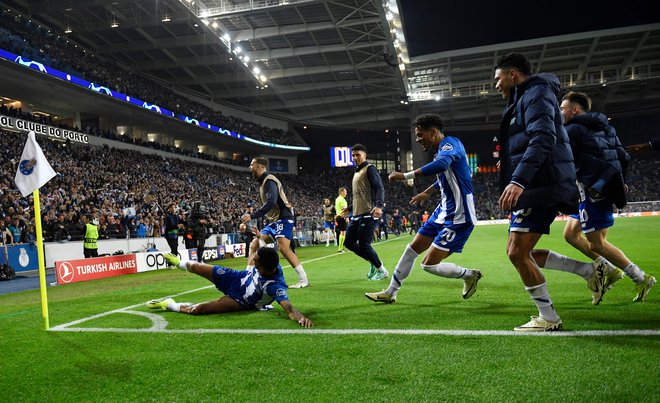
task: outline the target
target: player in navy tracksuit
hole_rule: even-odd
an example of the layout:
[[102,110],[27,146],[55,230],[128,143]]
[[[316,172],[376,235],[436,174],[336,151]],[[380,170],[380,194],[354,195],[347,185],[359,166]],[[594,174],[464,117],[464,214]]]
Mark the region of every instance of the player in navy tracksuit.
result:
[[[546,250],[533,251],[533,257],[541,267],[570,272],[581,276],[586,279],[593,294],[592,304],[596,305],[600,303],[604,293],[627,274],[636,285],[636,294],[634,301],[643,301],[656,282],[655,277],[644,272],[635,264],[618,248],[607,240],[609,229],[614,225],[613,204],[622,209],[626,203],[624,177],[629,158],[605,115],[591,111],[591,100],[587,94],[576,92],[570,92],[562,98],[561,107],[566,129],[570,139],[575,162],[580,193],[579,215],[570,215],[564,230],[564,237],[566,241],[594,261],[586,263]],[[590,272],[602,271],[603,282],[591,281]]]
[[448,278],[464,279],[463,298],[467,299],[476,292],[477,283],[482,275],[481,271],[468,269],[442,261],[454,252],[460,253],[472,231],[476,220],[471,174],[463,144],[455,137],[446,136],[443,132],[443,121],[439,115],[426,114],[417,117],[413,123],[417,141],[424,151],[431,150],[435,152],[434,161],[408,173],[392,172],[389,177],[389,181],[401,181],[420,176],[437,175],[437,181],[423,192],[413,197],[411,205],[426,201],[431,194],[440,193],[440,202],[431,216],[420,229],[411,244],[407,245],[393,273],[389,288],[381,292],[365,293],[366,297],[376,302],[393,303],[404,280],[408,277],[419,254],[432,247],[422,262],[423,269],[432,274]]

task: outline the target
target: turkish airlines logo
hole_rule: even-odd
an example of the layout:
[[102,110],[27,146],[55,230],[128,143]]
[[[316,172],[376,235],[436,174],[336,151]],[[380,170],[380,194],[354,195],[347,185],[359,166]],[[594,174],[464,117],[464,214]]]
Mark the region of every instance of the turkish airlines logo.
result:
[[58,274],[63,283],[70,283],[74,278],[74,273],[73,266],[68,262],[65,262],[61,263],[58,270]]

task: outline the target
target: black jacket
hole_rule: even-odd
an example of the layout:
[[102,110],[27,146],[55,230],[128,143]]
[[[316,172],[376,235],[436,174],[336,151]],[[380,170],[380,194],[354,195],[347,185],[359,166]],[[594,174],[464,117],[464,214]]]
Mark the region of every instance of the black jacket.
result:
[[511,181],[523,187],[523,191],[514,210],[537,206],[552,206],[565,213],[576,213],[579,198],[573,157],[567,134],[562,124],[562,118],[557,99],[560,87],[558,78],[552,74],[543,73],[531,76],[524,82],[513,88],[500,127],[501,158],[500,185],[502,191]]

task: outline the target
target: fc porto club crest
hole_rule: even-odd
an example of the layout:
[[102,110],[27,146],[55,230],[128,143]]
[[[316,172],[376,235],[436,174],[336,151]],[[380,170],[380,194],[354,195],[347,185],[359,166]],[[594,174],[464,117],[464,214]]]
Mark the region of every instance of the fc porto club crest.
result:
[[36,165],[36,159],[31,159],[29,160],[22,160],[19,164],[19,171],[24,175],[29,176],[33,172]]

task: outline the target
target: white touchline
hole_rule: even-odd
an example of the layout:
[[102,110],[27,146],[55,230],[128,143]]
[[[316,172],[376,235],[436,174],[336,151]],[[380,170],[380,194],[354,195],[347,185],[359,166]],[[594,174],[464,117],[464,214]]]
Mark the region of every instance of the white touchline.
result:
[[466,330],[400,329],[164,329],[156,327],[142,329],[120,328],[76,328],[59,326],[51,329],[51,331],[78,332],[101,332],[124,333],[158,333],[181,334],[281,334],[304,335],[370,335],[374,334],[385,335],[431,335],[454,336],[505,336],[521,337],[526,336],[543,337],[593,337],[650,336],[655,337],[660,336],[660,330],[596,330],[574,331],[548,332],[534,333],[530,332],[522,333],[513,331],[495,330]]
[[[144,306],[144,302],[95,315],[52,327],[49,331],[74,332],[144,333],[197,334],[282,334],[305,335],[354,335],[369,334],[392,335],[433,335],[456,336],[495,336],[518,337],[522,336],[569,337],[648,336],[655,337],[660,335],[660,330],[650,329],[612,330],[593,330],[529,333],[525,333],[503,330],[454,330],[432,329],[297,329],[167,329],[168,322],[158,314],[131,310]],[[72,327],[76,325],[115,313],[122,313],[139,315],[151,319],[153,323],[152,327],[139,329],[119,328]],[[171,295],[163,298],[172,298],[215,287],[211,285],[199,288]],[[336,256],[343,256],[343,254],[332,254],[302,262],[303,264]],[[397,238],[378,243],[381,244],[401,239]]]

